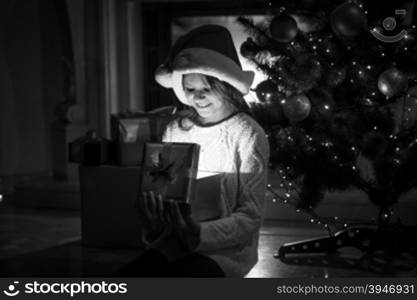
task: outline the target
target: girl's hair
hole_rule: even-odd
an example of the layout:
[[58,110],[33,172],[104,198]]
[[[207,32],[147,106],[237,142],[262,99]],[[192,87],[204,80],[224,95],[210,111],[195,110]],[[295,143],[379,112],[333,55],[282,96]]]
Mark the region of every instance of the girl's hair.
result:
[[[218,78],[206,75],[202,75],[206,78],[207,82],[214,93],[216,93],[218,96],[232,105],[236,108],[237,112],[244,112],[250,114],[249,106],[244,99],[242,94],[234,87],[228,83],[220,80]],[[198,118],[199,116],[197,112],[193,107],[189,107],[186,112],[180,117],[179,122],[180,127],[184,130],[190,130],[194,123],[199,123]],[[192,122],[187,122],[187,119],[191,121]]]

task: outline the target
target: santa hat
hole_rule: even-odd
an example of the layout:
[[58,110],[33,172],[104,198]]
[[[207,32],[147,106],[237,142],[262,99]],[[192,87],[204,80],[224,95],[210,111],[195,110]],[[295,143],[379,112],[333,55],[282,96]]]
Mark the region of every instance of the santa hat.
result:
[[243,71],[231,36],[227,29],[218,25],[204,25],[193,30],[178,39],[173,46],[166,62],[157,68],[155,72],[155,78],[158,83],[164,87],[173,89],[179,100],[185,104],[189,105],[184,92],[182,84],[183,74],[198,73],[214,77],[220,80],[228,83],[234,87],[244,95],[248,93],[254,77],[254,71]]

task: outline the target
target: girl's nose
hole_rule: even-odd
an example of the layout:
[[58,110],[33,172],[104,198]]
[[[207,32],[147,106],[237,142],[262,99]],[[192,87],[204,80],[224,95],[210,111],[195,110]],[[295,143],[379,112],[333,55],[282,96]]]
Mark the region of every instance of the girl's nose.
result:
[[197,99],[204,99],[205,97],[204,93],[201,91],[196,91],[194,94],[194,98]]

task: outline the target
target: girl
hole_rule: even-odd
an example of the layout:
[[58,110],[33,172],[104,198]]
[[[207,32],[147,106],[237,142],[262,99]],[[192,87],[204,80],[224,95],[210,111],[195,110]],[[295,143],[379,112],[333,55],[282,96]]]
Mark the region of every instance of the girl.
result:
[[250,117],[243,95],[248,93],[254,74],[250,71],[242,71],[230,34],[225,27],[214,25],[206,25],[195,29],[177,40],[171,51],[167,62],[156,70],[156,81],[165,87],[172,88],[180,101],[189,107],[188,113],[170,123],[166,129],[163,141],[195,143],[200,144],[200,153],[198,170],[221,173],[220,197],[213,195],[213,201],[220,198],[220,217],[213,220],[201,221],[193,219],[189,211],[183,213],[176,202],[163,202],[161,197],[150,192],[144,195],[138,202],[146,231],[146,239],[149,245],[145,253],[119,272],[125,275],[152,277],[158,276],[169,277],[244,277],[257,262],[257,251],[260,227],[262,223],[267,179],[267,165],[269,158],[269,146],[264,132],[255,120]]

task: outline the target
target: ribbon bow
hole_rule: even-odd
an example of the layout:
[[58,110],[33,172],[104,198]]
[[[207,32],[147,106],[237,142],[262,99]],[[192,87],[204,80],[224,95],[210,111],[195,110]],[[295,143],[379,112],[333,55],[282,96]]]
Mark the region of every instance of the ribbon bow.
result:
[[175,168],[175,161],[172,162],[166,165],[165,161],[164,163],[164,158],[160,152],[158,155],[158,159],[154,164],[153,168],[149,173],[150,176],[152,176],[152,182],[157,182],[155,181],[162,180],[163,182],[174,183],[177,178],[178,171],[182,166]]

